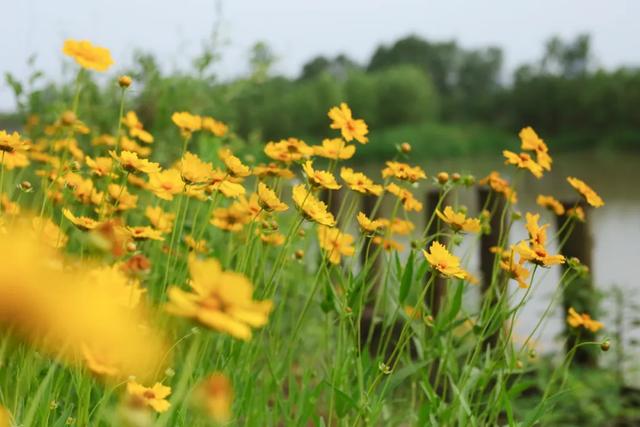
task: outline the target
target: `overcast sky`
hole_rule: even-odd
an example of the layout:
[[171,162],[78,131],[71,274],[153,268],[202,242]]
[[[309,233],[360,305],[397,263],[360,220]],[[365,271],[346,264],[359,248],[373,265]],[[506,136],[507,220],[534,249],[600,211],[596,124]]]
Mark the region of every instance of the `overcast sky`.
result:
[[[378,44],[391,42],[400,37],[414,33],[433,40],[454,39],[467,48],[497,45],[503,48],[507,70],[541,56],[544,41],[554,34],[570,37],[585,31],[592,35],[595,53],[602,66],[639,65],[640,1],[635,0],[285,0],[222,0],[223,35],[228,42],[218,72],[227,77],[246,72],[248,48],[257,40],[266,41],[278,56],[277,71],[291,75],[296,74],[304,62],[318,54],[334,55],[343,52],[361,62],[365,62]],[[21,77],[27,72],[26,61],[31,54],[37,54],[37,66],[53,78],[62,78],[61,46],[66,38],[88,39],[97,44],[110,48],[117,65],[124,66],[130,63],[133,51],[138,47],[156,54],[165,69],[184,68],[197,53],[219,16],[213,0],[0,0],[2,15],[2,42],[0,48],[0,72],[9,71]],[[13,108],[13,98],[3,79],[0,85],[0,111]]]

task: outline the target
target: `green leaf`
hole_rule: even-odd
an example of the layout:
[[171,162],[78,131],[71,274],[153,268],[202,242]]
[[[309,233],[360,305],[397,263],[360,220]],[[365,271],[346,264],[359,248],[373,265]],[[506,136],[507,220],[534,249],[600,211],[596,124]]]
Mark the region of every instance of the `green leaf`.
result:
[[457,287],[452,302],[445,324],[449,323],[455,319],[461,307],[463,294],[464,290],[464,283],[460,282]]
[[402,304],[404,303],[409,293],[413,279],[414,257],[414,253],[415,252],[411,251],[402,276],[399,292],[399,303]]

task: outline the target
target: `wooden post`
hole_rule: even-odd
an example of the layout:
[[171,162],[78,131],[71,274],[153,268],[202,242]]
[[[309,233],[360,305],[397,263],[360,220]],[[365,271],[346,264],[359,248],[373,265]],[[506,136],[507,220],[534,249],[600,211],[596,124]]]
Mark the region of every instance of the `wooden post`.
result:
[[[431,315],[435,318],[440,311],[443,300],[446,294],[447,284],[447,280],[440,276],[435,279],[431,288],[425,296],[425,305],[430,308]],[[428,221],[438,205],[441,197],[440,190],[435,189],[428,192],[426,196],[426,221]],[[442,229],[442,225],[440,219],[436,217],[427,231],[427,235],[430,236],[440,232]],[[427,251],[432,242],[436,240],[446,246],[448,239],[439,236],[426,242]],[[440,205],[440,210],[444,209],[447,203],[447,197]]]
[[[495,257],[499,256],[492,252],[491,248],[496,247],[500,245],[500,231],[507,232],[509,218],[508,213],[504,215],[505,223],[501,224],[503,216],[503,212],[507,207],[506,199],[502,194],[498,194],[485,187],[480,187],[477,192],[478,196],[478,205],[480,208],[485,207],[489,210],[493,210],[489,223],[490,230],[488,234],[482,234],[480,241],[480,254],[481,286],[482,295],[485,300],[489,298],[489,304],[498,304],[500,300],[500,295],[504,290],[504,286],[498,286],[492,287],[493,274]],[[485,342],[486,346],[495,347],[501,328],[497,328],[495,333],[488,337]],[[503,240],[503,247],[508,247],[508,235]],[[499,274],[496,278],[498,285],[503,278]],[[488,319],[482,319],[482,321],[488,321]]]
[[[574,219],[573,224],[566,227],[559,237],[559,242],[565,242],[560,252],[568,259],[574,257],[579,259],[582,264],[591,268],[592,262],[592,253],[593,241],[589,225],[588,207],[583,202],[563,201],[562,203],[566,211],[576,206],[580,206],[587,214],[584,222]],[[565,287],[563,296],[564,320],[570,306],[580,313],[587,313],[595,317],[597,309],[596,298],[591,272],[585,277],[577,277],[572,283]],[[578,366],[593,367],[597,366],[598,349],[594,349],[593,346],[582,346],[576,350],[574,361]],[[565,330],[567,338],[566,347],[568,353],[578,342],[595,341],[597,335],[585,329],[580,329],[579,341],[575,330],[565,322]],[[558,231],[567,219],[567,216],[557,217]],[[565,269],[569,268],[566,263],[562,266]]]

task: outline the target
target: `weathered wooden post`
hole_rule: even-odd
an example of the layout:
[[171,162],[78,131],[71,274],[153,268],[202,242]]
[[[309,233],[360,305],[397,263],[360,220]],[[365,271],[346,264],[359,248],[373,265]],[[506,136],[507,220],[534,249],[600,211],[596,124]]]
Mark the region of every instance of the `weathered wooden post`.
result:
[[[438,276],[425,296],[425,303],[430,310],[432,316],[435,318],[440,311],[443,300],[446,294],[447,284],[447,280],[442,277]],[[434,189],[426,193],[426,221],[428,221],[436,208],[443,209],[447,204],[447,198],[443,199],[438,208],[442,194],[440,190]],[[427,236],[432,236],[441,231],[442,227],[440,219],[436,216],[430,227],[427,231]],[[448,239],[439,236],[433,239],[429,239],[426,243],[427,250],[433,241],[436,240],[446,246]]]
[[[477,192],[478,198],[478,206],[481,208],[485,207],[493,211],[489,221],[489,233],[481,235],[480,244],[481,288],[483,300],[482,304],[495,305],[500,303],[500,294],[505,291],[504,286],[500,286],[502,274],[498,274],[494,279],[494,268],[496,256],[501,256],[490,250],[494,247],[498,247],[502,243],[505,248],[508,244],[508,236],[502,236],[504,241],[500,242],[501,235],[501,230],[508,230],[507,222],[510,220],[508,214],[502,215],[503,211],[508,208],[506,199],[503,195],[492,192],[490,188],[484,187],[479,187]],[[495,347],[498,340],[501,328],[499,326],[492,335],[486,338],[485,342],[486,346]],[[482,319],[483,322],[496,322],[495,316],[493,319]],[[501,224],[503,217],[505,220],[505,224]],[[498,282],[493,286],[494,280]],[[491,202],[494,206],[489,206]]]
[[[584,202],[564,201],[562,203],[566,211],[577,206],[581,207],[587,214],[584,222],[576,219],[572,219],[573,223],[564,229],[558,237],[558,242],[564,242],[561,252],[568,259],[574,257],[580,260],[581,264],[591,268],[593,241],[589,225],[588,208]],[[573,307],[577,312],[594,315],[597,309],[596,298],[591,271],[587,275],[574,279],[569,285],[564,288],[563,299],[564,316],[566,317],[569,308]],[[597,366],[598,349],[591,346],[582,346],[577,349],[574,358],[574,363],[581,366],[591,367]],[[597,335],[585,329],[581,329],[579,337],[565,321],[565,330],[567,338],[566,351],[569,352],[577,344],[581,342],[594,341]],[[558,230],[562,229],[566,216],[557,217],[557,224]],[[563,266],[564,270],[569,268],[566,262]]]

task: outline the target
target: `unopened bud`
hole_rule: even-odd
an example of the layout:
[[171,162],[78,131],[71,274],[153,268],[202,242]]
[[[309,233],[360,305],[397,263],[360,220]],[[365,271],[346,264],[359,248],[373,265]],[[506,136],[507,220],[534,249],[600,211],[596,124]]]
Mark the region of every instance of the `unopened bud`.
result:
[[456,172],[451,174],[451,180],[454,182],[459,182],[461,178],[461,175],[458,173]]
[[19,187],[21,191],[28,192],[32,191],[33,188],[31,183],[30,182],[25,180],[20,183],[18,187]]
[[294,254],[296,259],[300,260],[301,259],[304,257],[304,251],[299,249],[300,250],[296,250]]
[[449,178],[449,174],[446,172],[441,172],[437,174],[437,179],[440,184],[444,184],[448,182]]
[[603,352],[607,352],[610,348],[610,341],[606,340],[607,341],[602,342],[600,347]]
[[132,79],[130,76],[126,75],[123,75],[118,78],[118,85],[122,88],[128,88],[132,83]]
[[137,248],[135,242],[131,241],[126,244],[126,248],[128,252],[132,252],[136,251]]
[[77,117],[75,113],[71,111],[66,111],[62,114],[61,119],[61,121],[63,125],[67,125],[68,126],[73,124],[77,121]]
[[400,147],[401,151],[406,154],[410,153],[412,149],[411,145],[409,143],[405,142],[400,145]]

